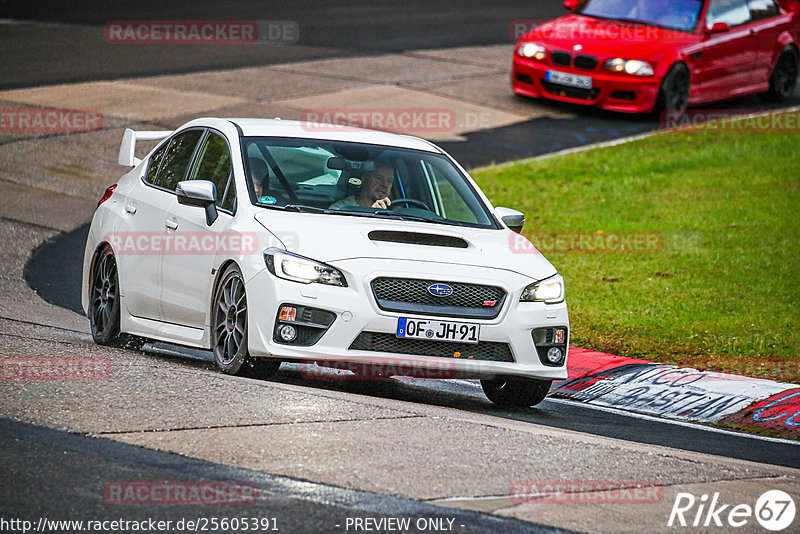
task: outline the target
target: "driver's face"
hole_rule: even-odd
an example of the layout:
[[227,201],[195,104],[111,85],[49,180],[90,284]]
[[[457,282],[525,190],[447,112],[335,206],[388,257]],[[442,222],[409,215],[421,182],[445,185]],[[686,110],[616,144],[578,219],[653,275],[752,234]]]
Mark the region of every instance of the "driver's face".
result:
[[372,201],[382,199],[386,197],[390,197],[394,177],[394,173],[392,169],[387,167],[380,167],[366,174],[362,178],[362,196]]

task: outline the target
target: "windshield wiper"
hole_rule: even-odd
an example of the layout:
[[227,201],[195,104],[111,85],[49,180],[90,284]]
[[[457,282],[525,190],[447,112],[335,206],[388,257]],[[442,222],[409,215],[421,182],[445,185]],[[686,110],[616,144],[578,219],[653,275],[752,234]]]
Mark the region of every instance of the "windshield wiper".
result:
[[441,219],[433,219],[411,214],[404,214],[392,212],[384,210],[378,211],[358,211],[336,210],[337,212],[342,213],[378,218],[392,219],[425,222],[439,224],[459,224],[452,221]]
[[391,219],[412,221],[463,226],[463,224],[457,221],[452,221],[444,219],[433,219],[411,214],[404,214],[392,212],[384,210],[374,211],[330,210],[302,204],[289,204],[283,207],[284,211],[289,211],[307,213],[340,214],[366,217]]
[[300,204],[289,204],[283,207],[285,211],[291,211],[307,213],[330,213],[330,211],[322,208]]

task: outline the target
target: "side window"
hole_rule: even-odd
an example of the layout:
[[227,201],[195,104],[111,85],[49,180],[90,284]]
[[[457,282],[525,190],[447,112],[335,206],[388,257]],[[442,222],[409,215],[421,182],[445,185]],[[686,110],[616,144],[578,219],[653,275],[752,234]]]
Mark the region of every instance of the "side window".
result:
[[748,4],[752,20],[756,21],[765,19],[780,15],[780,9],[774,0],[748,0]]
[[707,17],[707,28],[711,29],[715,23],[725,23],[732,27],[739,26],[750,22],[750,8],[748,7],[747,0],[711,0]]
[[192,157],[196,145],[202,135],[203,130],[191,130],[180,134],[173,138],[163,157],[160,170],[153,184],[171,191],[174,191],[179,181],[183,180]]
[[152,155],[148,164],[148,168],[145,179],[148,183],[155,184],[156,179],[160,164],[169,145],[169,142],[165,143]]
[[435,166],[423,161],[422,164],[425,172],[437,198],[435,203],[438,204],[439,215],[452,220],[471,223],[475,223],[479,222],[471,209],[465,202],[463,197],[449,180]]
[[217,207],[232,211],[235,198],[235,190],[232,178],[232,168],[231,155],[226,141],[220,136],[211,131],[200,151],[199,162],[191,179],[208,180],[215,184],[217,192]]

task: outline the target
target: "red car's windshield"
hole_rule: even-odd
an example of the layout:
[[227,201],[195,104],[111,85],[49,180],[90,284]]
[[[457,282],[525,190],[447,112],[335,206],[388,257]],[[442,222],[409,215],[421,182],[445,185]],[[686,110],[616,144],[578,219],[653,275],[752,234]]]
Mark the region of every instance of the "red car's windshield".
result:
[[704,0],[589,0],[580,12],[582,15],[600,18],[635,22],[682,31],[691,31],[696,28]]

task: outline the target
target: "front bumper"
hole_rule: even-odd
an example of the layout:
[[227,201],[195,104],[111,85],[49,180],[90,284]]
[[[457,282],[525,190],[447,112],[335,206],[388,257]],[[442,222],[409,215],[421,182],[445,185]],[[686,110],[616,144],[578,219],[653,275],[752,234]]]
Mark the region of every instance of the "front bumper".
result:
[[[546,98],[570,103],[595,106],[612,111],[632,113],[650,113],[656,104],[661,81],[653,77],[641,77],[617,74],[597,69],[590,71],[581,70],[570,67],[552,66],[540,62],[525,60],[515,55],[511,77],[512,88],[515,94],[536,98]],[[546,82],[546,73],[548,69],[573,74],[592,77],[593,85],[591,90],[574,89]]]
[[[306,285],[278,279],[265,269],[247,282],[249,309],[248,339],[250,354],[255,357],[272,357],[288,360],[328,362],[340,361],[380,365],[410,363],[417,369],[448,369],[453,377],[474,378],[490,378],[501,374],[542,379],[563,379],[567,377],[566,358],[562,366],[555,367],[543,364],[533,343],[532,330],[544,327],[569,327],[569,321],[566,303],[553,304],[518,302],[522,289],[535,280],[509,271],[477,267],[458,266],[458,275],[453,275],[453,265],[407,260],[403,261],[371,259],[338,261],[332,264],[345,274],[350,287],[336,287],[317,284]],[[502,287],[508,295],[501,311],[494,319],[436,317],[384,311],[378,307],[370,286],[372,280],[381,276],[415,278],[489,285]],[[480,341],[508,345],[513,361],[493,361],[469,358],[467,350],[458,356],[445,357],[420,354],[363,350],[365,345],[353,342],[364,332],[395,336],[399,317],[414,317],[480,324]],[[302,347],[279,342],[274,334],[280,306],[288,303],[332,312],[336,317],[322,336],[311,346]],[[439,341],[425,341],[429,344],[448,343]]]

